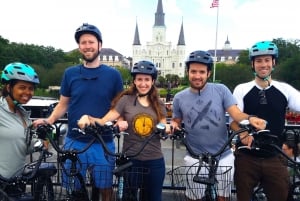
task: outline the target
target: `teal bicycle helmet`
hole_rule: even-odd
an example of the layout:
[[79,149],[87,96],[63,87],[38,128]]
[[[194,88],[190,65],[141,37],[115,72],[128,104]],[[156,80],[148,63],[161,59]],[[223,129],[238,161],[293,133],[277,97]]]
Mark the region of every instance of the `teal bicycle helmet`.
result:
[[278,57],[278,49],[276,45],[272,42],[268,41],[263,41],[255,44],[250,48],[249,53],[249,57],[251,61],[255,56],[266,55],[272,55],[276,60]]
[[75,35],[75,39],[77,43],[79,43],[79,39],[81,35],[86,33],[93,34],[98,40],[99,41],[102,43],[102,35],[100,31],[96,26],[88,24],[89,23],[83,23],[83,25],[76,29]]
[[21,80],[29,82],[36,84],[39,84],[39,79],[37,74],[34,69],[30,66],[29,65],[18,62],[13,62],[15,63],[11,63],[5,66],[4,70],[2,72],[1,79],[2,83],[8,83],[12,80]]
[[158,74],[156,67],[152,62],[143,60],[134,64],[131,71],[131,75],[134,76],[137,74],[144,74],[151,75],[154,80],[157,78],[157,74]]
[[206,64],[208,68],[209,72],[212,68],[213,64],[213,59],[210,53],[206,52],[207,51],[202,51],[198,50],[198,51],[191,52],[188,57],[186,61],[185,62],[187,70],[189,70],[189,65],[192,63],[199,63]]

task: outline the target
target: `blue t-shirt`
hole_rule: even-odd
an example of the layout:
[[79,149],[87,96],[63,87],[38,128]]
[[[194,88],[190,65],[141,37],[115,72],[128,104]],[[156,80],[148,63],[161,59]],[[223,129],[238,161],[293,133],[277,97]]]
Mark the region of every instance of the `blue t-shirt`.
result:
[[[194,93],[188,88],[176,94],[173,100],[173,118],[180,118],[184,122],[184,126],[187,133],[186,139],[188,144],[190,145],[194,152],[198,154],[208,152],[214,154],[225,144],[228,138],[225,113],[230,106],[238,104],[230,91],[225,85],[221,84],[207,83],[204,89],[199,93]],[[228,155],[225,152],[224,155]]]
[[66,69],[64,73],[61,85],[60,94],[70,98],[70,100],[67,112],[68,112],[68,137],[73,138],[79,134],[75,131],[72,131],[73,128],[78,128],[77,122],[81,117],[82,115],[86,114],[90,115],[94,117],[103,117],[109,110],[111,106],[111,102],[115,96],[123,90],[123,84],[121,76],[119,72],[113,68],[102,64],[96,68],[87,68],[82,65],[73,66]]

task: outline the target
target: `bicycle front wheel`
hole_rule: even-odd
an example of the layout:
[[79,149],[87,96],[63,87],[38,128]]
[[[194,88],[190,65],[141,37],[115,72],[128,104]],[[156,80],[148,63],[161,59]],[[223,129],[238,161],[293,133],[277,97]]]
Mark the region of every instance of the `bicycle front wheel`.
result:
[[6,192],[2,189],[0,189],[0,201],[12,201],[12,199],[10,199]]
[[54,201],[54,190],[52,181],[50,177],[46,177],[46,178],[39,177],[39,179],[38,177],[35,183],[34,181],[33,188],[34,196],[34,200],[39,201]]
[[288,201],[300,201],[300,182],[298,181],[299,182],[295,182],[295,184],[293,184],[290,188],[289,196]]

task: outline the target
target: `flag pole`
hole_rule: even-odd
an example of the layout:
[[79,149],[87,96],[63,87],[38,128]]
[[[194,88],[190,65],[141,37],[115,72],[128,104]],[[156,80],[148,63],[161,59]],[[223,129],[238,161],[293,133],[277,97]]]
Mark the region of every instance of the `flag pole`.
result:
[[215,43],[214,57],[213,70],[213,82],[215,82],[216,74],[216,70],[217,54],[217,47],[218,31],[218,22],[219,10],[219,6],[215,6],[217,7],[217,13],[216,28]]

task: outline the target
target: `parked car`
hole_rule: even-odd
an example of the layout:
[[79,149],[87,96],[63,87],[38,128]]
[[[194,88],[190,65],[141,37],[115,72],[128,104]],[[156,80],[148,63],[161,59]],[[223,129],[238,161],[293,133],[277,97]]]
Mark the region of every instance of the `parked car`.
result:
[[56,105],[58,103],[58,99],[50,97],[37,96],[33,96],[31,100],[26,104],[23,105],[23,106],[26,110],[31,111],[31,116],[29,116],[33,119],[40,118],[44,118],[48,117],[52,110],[55,104]]

